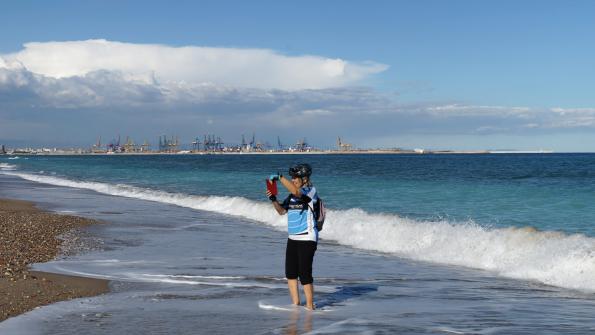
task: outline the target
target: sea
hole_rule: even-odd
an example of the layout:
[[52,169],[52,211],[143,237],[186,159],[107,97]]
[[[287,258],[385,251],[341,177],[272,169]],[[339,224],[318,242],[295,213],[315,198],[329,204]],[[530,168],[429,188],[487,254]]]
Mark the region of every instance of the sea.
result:
[[[0,196],[33,201],[46,210],[97,219],[104,222],[84,229],[80,251],[32,267],[37,270],[110,280],[110,294],[61,302],[40,308],[0,323],[0,334],[536,334],[595,334],[595,154],[549,154],[386,154],[305,154],[17,156],[0,156]],[[328,211],[314,260],[315,311],[291,307],[284,274],[286,218],[277,214],[265,195],[265,179],[272,173],[286,174],[289,167],[297,163],[309,163],[313,168],[312,180]]]

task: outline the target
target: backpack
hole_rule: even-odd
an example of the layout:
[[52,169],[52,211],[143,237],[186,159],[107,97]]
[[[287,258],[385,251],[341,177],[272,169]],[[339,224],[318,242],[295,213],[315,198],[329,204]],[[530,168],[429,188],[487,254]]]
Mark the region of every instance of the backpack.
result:
[[318,201],[314,204],[314,207],[312,211],[314,216],[314,218],[316,221],[316,227],[319,232],[323,229],[323,225],[325,221],[326,216],[326,212],[323,201],[320,197],[318,197]]

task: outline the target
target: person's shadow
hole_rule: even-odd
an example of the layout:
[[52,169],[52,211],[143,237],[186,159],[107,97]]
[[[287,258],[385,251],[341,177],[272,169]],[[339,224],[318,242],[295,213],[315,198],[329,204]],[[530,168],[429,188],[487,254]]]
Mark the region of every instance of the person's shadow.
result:
[[345,301],[349,299],[355,298],[374,292],[378,290],[378,285],[354,285],[352,286],[340,286],[337,291],[331,293],[325,294],[319,294],[319,298],[316,302],[316,308],[324,308],[330,306],[335,306],[339,305]]

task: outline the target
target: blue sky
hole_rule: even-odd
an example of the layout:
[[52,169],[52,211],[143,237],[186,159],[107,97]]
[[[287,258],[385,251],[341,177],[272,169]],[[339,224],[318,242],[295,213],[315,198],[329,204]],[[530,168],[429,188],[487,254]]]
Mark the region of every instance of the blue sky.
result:
[[[137,138],[177,133],[183,138],[217,131],[233,143],[238,133],[259,133],[263,141],[276,141],[276,133],[287,134],[287,143],[302,135],[319,145],[331,145],[339,134],[360,146],[403,147],[424,147],[442,149],[550,149],[562,151],[595,151],[595,45],[595,3],[591,1],[313,1],[288,2],[272,1],[177,1],[173,2],[125,1],[23,1],[4,4],[0,16],[0,55],[6,62],[4,78],[0,73],[0,121],[0,142],[20,144],[25,142],[86,145],[99,135],[106,137],[121,131]],[[132,46],[161,45],[176,54],[179,47],[212,48],[225,51],[217,56],[243,64],[254,56],[239,57],[245,50],[270,51],[280,64],[309,68],[312,63],[303,64],[304,56],[316,57],[314,68],[329,60],[340,60],[355,66],[343,78],[318,77],[315,71],[297,74],[267,67],[265,59],[246,66],[254,71],[241,68],[237,80],[225,72],[193,73],[191,78],[170,74],[171,68],[154,70],[158,84],[134,81],[134,100],[95,84],[100,81],[112,88],[123,84],[130,93],[130,66],[112,66],[101,72],[103,64],[51,72],[40,56],[48,52],[46,46],[23,47],[29,42],[73,42],[105,39],[108,50],[113,42]],[[164,97],[166,81],[205,83],[227,90],[191,88],[193,99]],[[72,45],[50,45],[56,57],[73,57]],[[99,126],[95,135],[71,130],[89,122]],[[72,96],[91,89],[98,103],[85,103],[85,96]],[[56,92],[66,92],[72,101],[55,101]],[[295,115],[319,115],[307,120],[286,121]],[[122,121],[117,128],[109,124],[116,114]],[[295,85],[277,80],[280,76],[299,82]],[[159,62],[175,62],[176,56],[165,56]],[[267,118],[287,122],[265,125]],[[192,69],[205,63],[182,63]],[[84,43],[76,48],[98,50]],[[124,74],[106,79],[106,72]],[[243,122],[224,124],[226,118]],[[135,121],[140,113],[146,123]],[[196,128],[187,127],[188,122],[196,122]],[[257,73],[267,73],[260,82]],[[16,70],[14,61],[25,66]],[[149,62],[143,70],[153,71]],[[123,54],[137,49],[123,48]],[[165,110],[171,115],[162,121]],[[150,93],[154,88],[161,99]],[[221,62],[209,65],[225,67]],[[234,90],[235,81],[242,86]]]

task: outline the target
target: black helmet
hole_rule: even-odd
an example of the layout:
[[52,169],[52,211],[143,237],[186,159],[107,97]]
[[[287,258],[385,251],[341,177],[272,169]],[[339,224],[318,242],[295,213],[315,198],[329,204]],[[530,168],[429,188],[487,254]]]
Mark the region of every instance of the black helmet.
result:
[[290,176],[295,178],[296,177],[301,178],[306,177],[310,177],[312,173],[312,169],[310,165],[308,164],[298,164],[289,168],[289,174]]

